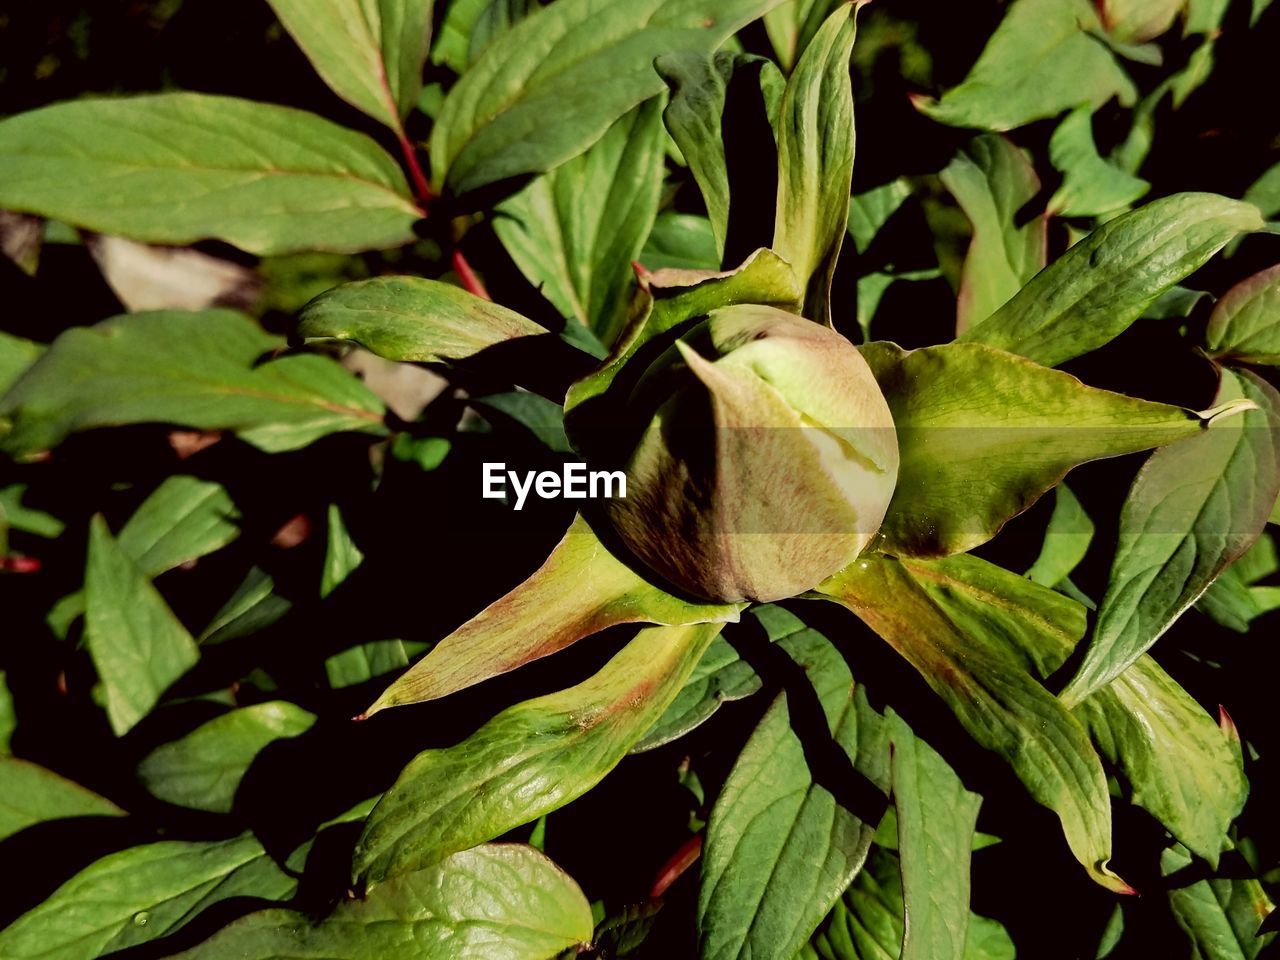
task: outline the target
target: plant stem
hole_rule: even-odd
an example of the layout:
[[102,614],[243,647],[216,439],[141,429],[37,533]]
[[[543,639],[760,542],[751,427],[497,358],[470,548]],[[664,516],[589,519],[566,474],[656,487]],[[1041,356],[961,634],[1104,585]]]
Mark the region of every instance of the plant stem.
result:
[[415,196],[424,215],[428,213],[429,205],[434,196],[417,157],[416,148],[402,130],[399,134],[399,142],[410,176]]
[[452,254],[452,266],[464,289],[476,296],[486,300],[493,300],[482,282],[478,277],[460,249],[455,248]]

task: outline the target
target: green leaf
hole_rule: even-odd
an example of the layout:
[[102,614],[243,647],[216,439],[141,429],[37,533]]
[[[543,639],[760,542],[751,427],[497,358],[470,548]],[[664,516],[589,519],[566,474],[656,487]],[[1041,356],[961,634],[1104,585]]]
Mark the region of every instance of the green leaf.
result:
[[1046,268],[988,320],[966,332],[961,339],[985,343],[1054,366],[1102,346],[1124,331],[1166,290],[1203,265],[1238,233],[1261,229],[1263,223],[1255,207],[1211,194],[1183,193],[1157,200],[1104,224]]
[[493,224],[495,232],[525,277],[569,320],[583,323],[606,343],[612,342],[625,319],[629,289],[635,280],[632,266],[652,228],[658,209],[664,151],[658,98],[653,98],[621,117],[589,150],[533,180],[525,189],[496,207]]
[[301,0],[268,0],[280,21],[297,42],[321,77],[341,98],[403,136],[402,120],[415,105],[422,85],[422,69],[428,52],[433,6],[432,0],[331,0],[322,4]]
[[86,611],[85,641],[104,689],[106,707],[113,731],[121,736],[151,711],[167,689],[195,663],[199,656],[194,640],[168,607],[161,595],[113,539],[101,514],[91,520],[85,587]]
[[13,698],[8,686],[6,671],[0,671],[0,755],[7,755],[11,753],[11,739],[17,727],[17,721]]
[[296,334],[305,342],[340,340],[352,341],[390,361],[445,362],[465,359],[502,343],[528,337],[551,336],[549,331],[515,312],[443,282],[407,276],[391,276],[345,284],[328,291],[307,304],[301,314]]
[[259,255],[321,249],[347,253],[398,246],[414,240],[413,225],[420,217],[399,167],[371,138],[296,109],[226,97],[187,93],[169,93],[108,100],[75,100],[20,114],[0,122],[0,207],[39,214],[100,232],[163,244],[185,244],[217,238]]
[[[805,953],[799,954],[797,960],[895,960],[902,955],[900,951],[906,925],[900,865],[895,855],[877,847],[873,849],[865,867],[838,901]],[[966,929],[964,960],[1014,960],[1015,952],[1011,939],[999,923],[971,913],[964,920]]]
[[820,586],[817,592],[849,608],[916,668],[977,742],[1005,758],[1033,798],[1059,815],[1070,849],[1096,882],[1116,892],[1130,892],[1129,886],[1106,867],[1111,855],[1111,809],[1103,768],[1082,724],[1038,681],[1084,631],[1084,608],[1063,596],[978,559],[965,555],[938,561],[902,560],[865,556]]
[[1,840],[38,823],[73,817],[96,816],[122,816],[126,813],[109,800],[36,764],[0,753],[0,836]]
[[1121,511],[1118,546],[1092,638],[1080,668],[1062,694],[1064,701],[1073,705],[1118,676],[1144,652],[1191,606],[1218,574],[1250,547],[1264,528],[1280,487],[1280,394],[1253,373],[1223,369],[1218,400],[1250,399],[1260,408],[1213,424],[1204,435],[1153,454],[1138,474]]
[[537,174],[555,167],[590,147],[622,114],[663,90],[663,82],[651,65],[658,54],[684,50],[711,52],[731,34],[775,5],[779,0],[599,0],[561,0],[528,17],[491,44],[448,94],[433,130],[430,149],[434,186],[459,194],[525,174]]
[[0,932],[0,955],[13,960],[89,960],[164,936],[189,922],[211,904],[243,896],[284,900],[293,894],[297,883],[264,854],[263,848],[249,833],[235,839],[215,842],[168,841],[129,848],[98,860],[67,881],[47,899]]
[[[124,525],[117,539],[119,547],[145,577],[152,579],[183,564],[221,549],[240,535],[239,512],[224,487],[217,483],[181,473],[166,478],[148,497]],[[84,613],[84,592],[80,591],[65,597],[53,606],[46,619],[57,636],[66,637],[74,621]]]
[[904,176],[865,192],[853,195],[850,199],[848,231],[858,253],[864,253],[883,227],[913,193],[912,185]]
[[1242,362],[1275,366],[1280,364],[1280,263],[1239,282],[1218,301],[1210,317],[1206,332],[1206,343],[1212,356],[1237,360]]
[[720,628],[717,624],[651,628],[641,631],[595,675],[572,688],[510,706],[461,743],[449,748],[425,751],[412,760],[370,815],[355,853],[354,870],[370,885],[419,868],[536,819],[585,793],[611,770],[668,706]]
[[716,269],[720,263],[712,226],[708,218],[691,214],[665,211],[658,214],[649,237],[640,255],[641,264],[651,272],[669,268],[707,271]]
[[213,617],[197,639],[202,644],[213,645],[250,635],[278,621],[290,610],[291,604],[288,600],[274,593],[274,580],[256,565],[250,569],[243,582]]
[[1054,587],[1067,578],[1084,558],[1092,541],[1095,530],[1094,524],[1075,496],[1065,484],[1059,484],[1055,491],[1055,503],[1041,550],[1035,562],[1025,575],[1033,581],[1047,587]]
[[678,599],[644,580],[629,567],[613,556],[579,515],[545,563],[526,580],[438,643],[428,654],[384,691],[366,715],[389,707],[437,699],[556,652],[593,633],[618,624],[646,622],[672,626],[737,620],[742,604],[696,603]]
[[286,701],[271,701],[230,711],[202,725],[180,739],[160,746],[145,758],[138,766],[138,778],[152,795],[176,805],[217,813],[231,813],[239,784],[258,753],[275,741],[295,737],[307,731],[317,719],[314,715]]
[[831,325],[830,291],[836,263],[847,227],[854,156],[854,115],[849,61],[854,42],[856,14],[861,2],[840,5],[823,24],[800,59],[784,91],[778,118],[778,184],[773,249],[793,266],[798,282],[805,288],[804,316]]
[[570,386],[565,399],[566,428],[575,446],[580,452],[613,423],[612,416],[620,400],[610,391],[628,361],[648,341],[690,319],[704,315],[720,307],[743,303],[771,305],[795,311],[804,295],[789,264],[771,250],[761,249],[752,254],[739,268],[729,271],[664,270],[644,278],[631,321],[613,346],[605,362]]
[[23,502],[29,488],[29,484],[12,484],[0,489],[0,525],[7,524],[9,529],[17,530],[47,539],[59,537],[65,528],[64,522],[51,514],[28,506]]
[[289,355],[261,363],[284,344],[243,314],[223,309],[192,313],[162,311],[114,317],[92,327],[76,327],[60,335],[49,350],[0,401],[0,416],[12,418],[11,432],[0,438],[0,447],[14,456],[30,455],[53,447],[74,431],[134,423],[167,422],[204,430],[230,430],[267,452],[295,449],[336,431],[384,432],[382,403],[358,380],[329,358],[315,355]]
[[1026,155],[1008,139],[993,134],[975,138],[940,174],[943,183],[954,196],[971,223],[973,234],[963,267],[957,307],[957,333],[961,333],[991,316],[1045,266],[1047,251],[1047,219],[1044,215],[1026,216],[1023,210],[1040,192],[1040,181]]
[[562,405],[529,391],[518,391],[475,398],[471,402],[483,415],[491,411],[518,423],[532,434],[551,451],[568,454],[572,452],[564,427]]
[[847,0],[788,0],[764,14],[764,25],[778,61],[783,70],[789,73],[811,42],[823,23],[836,7]]
[[[697,915],[701,960],[736,958],[793,958],[861,867],[876,827],[859,819],[824,785],[814,781],[801,740],[792,728],[787,695],[777,697],[740,754],[712,810],[705,843]],[[855,694],[852,676],[843,658],[822,635],[806,630],[783,642],[789,653],[802,667],[824,712],[831,738],[853,763],[880,773],[878,786],[887,788],[887,739],[882,719],[871,710],[860,687]]]
[[46,348],[41,344],[0,330],[0,394],[7,390],[39,358]]
[[1147,810],[1183,843],[1216,868],[1219,853],[1230,846],[1227,830],[1242,808],[1249,789],[1238,756],[1217,722],[1150,657],[1142,656],[1120,676],[1076,707],[1073,712],[1085,724],[1104,758],[1128,781],[1131,802]]
[[1049,155],[1054,167],[1063,174],[1063,181],[1048,203],[1048,209],[1052,214],[1069,217],[1105,215],[1130,206],[1149,191],[1150,184],[1105,160],[1099,155],[1093,136],[1091,106],[1085,105],[1070,112],[1057,127],[1050,140]]
[[905,917],[911,918],[905,928],[901,954],[902,960],[964,960],[969,909],[970,861],[980,797],[968,791],[945,760],[915,734],[897,713],[887,712],[892,757],[891,774],[898,829],[898,847],[901,867]]
[[1129,44],[1140,44],[1159,36],[1169,29],[1178,13],[1187,5],[1187,0],[1103,0],[1098,7],[1108,33],[1119,42]]
[[[1207,589],[1197,602],[1197,608],[1220,624],[1241,633],[1246,633],[1252,620],[1280,606],[1280,588],[1269,586],[1256,586],[1256,582],[1280,571],[1280,560],[1275,543],[1269,534],[1264,533],[1245,554],[1227,568]],[[1275,523],[1274,511],[1268,522]]]
[[364,554],[351,537],[343,521],[341,511],[337,504],[330,504],[327,513],[327,541],[324,565],[321,576],[320,597],[326,597],[345,581],[363,562]]
[[458,74],[463,74],[471,63],[470,49],[472,36],[477,21],[493,0],[449,0],[445,13],[431,47],[430,58],[433,64],[447,66]]
[[1078,464],[1095,459],[1127,454],[1198,434],[1207,423],[1202,414],[1088,387],[1072,376],[978,344],[961,343],[904,351],[892,344],[876,343],[861,347],[891,408],[900,452],[899,480],[881,531],[885,552],[917,556],[940,556],[968,551],[992,538],[1007,520],[1023,511]]
[[574,881],[537,850],[517,844],[494,844],[460,852],[427,869],[398,878],[377,888],[363,899],[342,901],[327,918],[313,923],[300,913],[278,909],[251,914],[226,926],[205,943],[173,956],[175,960],[264,960],[374,960],[411,955],[416,960],[469,960],[480,956],[510,960],[547,960],[592,938],[591,908]]
[[[1276,938],[1275,932],[1259,936],[1259,927],[1275,907],[1262,885],[1253,877],[1223,878],[1213,877],[1170,889],[1168,893],[1169,904],[1175,919],[1190,940],[1193,960],[1255,960]],[[1162,870],[1167,877],[1191,865],[1191,858],[1182,847],[1174,846],[1164,851],[1161,860]]]
[[1087,0],[1016,0],[964,81],[937,101],[923,99],[916,104],[931,118],[950,125],[998,130],[1009,130],[1087,103],[1096,109],[1114,96],[1125,106],[1133,105],[1137,90],[1105,46],[1086,32],[1101,28],[1095,9]]
[[[735,647],[722,637],[716,637],[664,714],[632,749],[633,753],[643,752],[676,740],[705,722],[725,703],[745,698],[761,688],[762,681],[751,665],[740,657]],[[777,642],[807,629],[801,621],[782,608],[769,605],[759,605],[750,609],[750,615],[764,627],[771,641]]]
[[[665,124],[695,180],[704,200],[718,253],[712,268],[718,265],[725,250],[730,220],[731,187],[723,132],[727,118],[725,114],[730,86],[743,86],[745,79],[754,81],[746,85],[751,98],[758,86],[761,99],[760,107],[769,117],[772,125],[776,121],[785,81],[772,62],[756,56],[726,50],[710,55],[692,52],[663,55],[656,60],[655,67],[671,89],[670,101],[663,114]],[[747,141],[745,133],[738,133],[741,148],[773,152],[776,148],[771,131],[761,142]],[[754,198],[739,197],[739,203],[752,207]]]
[[1269,219],[1280,213],[1280,163],[1277,163],[1264,172],[1245,192],[1243,201],[1258,207],[1264,218]]

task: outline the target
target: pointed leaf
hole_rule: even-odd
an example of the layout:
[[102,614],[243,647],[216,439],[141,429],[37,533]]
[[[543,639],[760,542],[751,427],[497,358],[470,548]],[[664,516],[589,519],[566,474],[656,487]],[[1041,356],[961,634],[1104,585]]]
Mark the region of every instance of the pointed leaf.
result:
[[430,151],[434,186],[459,194],[525,174],[542,173],[581,153],[631,108],[662,91],[663,83],[651,64],[658,54],[683,50],[711,52],[740,27],[763,14],[780,0],[639,0],[561,0],[528,17],[491,44],[448,95],[433,130]]
[[86,644],[103,685],[107,712],[116,735],[125,733],[150,712],[166,690],[196,662],[199,656],[196,644],[157,591],[113,539],[101,514],[91,520],[85,592],[86,600]]
[[302,0],[268,0],[279,19],[300,46],[324,81],[344,100],[403,135],[402,120],[416,104],[422,84],[422,72],[429,45],[433,0],[330,0],[321,4]]
[[1128,781],[1131,802],[1149,811],[1183,843],[1215,867],[1220,853],[1231,844],[1226,832],[1244,804],[1248,787],[1239,758],[1216,721],[1151,658],[1143,655],[1119,677],[1080,704],[1073,712],[1087,727],[1104,758]]
[[824,23],[801,58],[784,91],[778,121],[778,188],[773,249],[793,266],[798,282],[806,288],[804,314],[815,321],[830,324],[830,291],[836,263],[847,227],[854,155],[854,115],[849,62],[855,36],[855,20],[859,1],[840,6]]
[[974,230],[964,264],[957,307],[957,334],[985,320],[1017,293],[1045,265],[1047,253],[1047,218],[1041,215],[1029,216],[1023,210],[1040,192],[1040,180],[1023,152],[1004,136],[988,135],[974,139],[940,174],[943,183],[956,198]]
[[393,160],[370,138],[303,111],[239,99],[190,93],[169,93],[118,99],[68,101],[0,121],[0,207],[36,213],[100,232],[163,244],[186,244],[205,239],[221,239],[257,255],[307,250],[353,252],[404,245],[414,239],[412,226],[422,215],[412,202],[404,176]]
[[1055,503],[1040,553],[1032,567],[1024,574],[1032,581],[1047,587],[1054,587],[1067,578],[1083,559],[1092,541],[1095,529],[1092,521],[1070,489],[1064,483],[1055,488]]
[[168,841],[129,848],[96,861],[66,882],[47,899],[0,932],[0,955],[13,960],[89,960],[164,936],[184,925],[211,904],[244,896],[284,901],[296,890],[296,880],[282,871],[264,852],[257,840],[247,834],[231,840],[211,842]]
[[1037,276],[987,321],[963,334],[962,340],[984,343],[1053,366],[1101,347],[1127,329],[1163,292],[1200,267],[1237,234],[1263,228],[1257,208],[1212,194],[1184,193],[1157,200],[1106,223],[1070,249]]
[[109,800],[36,764],[12,756],[0,755],[0,841],[35,824],[64,818],[90,816],[122,816],[126,813]]
[[1206,332],[1206,342],[1211,355],[1257,364],[1280,365],[1280,263],[1239,282],[1218,301],[1209,320]]
[[1096,108],[1115,96],[1125,107],[1132,104],[1137,94],[1133,84],[1104,45],[1085,32],[1100,27],[1097,14],[1088,0],[1016,0],[963,83],[947,92],[940,101],[922,100],[917,104],[931,118],[950,125],[1002,131],[1056,115],[1085,101]]
[[1189,410],[1088,387],[1073,377],[1004,352],[975,344],[958,343],[908,351],[883,342],[861,347],[892,410],[900,453],[898,483],[881,531],[885,552],[917,556],[942,556],[967,551],[989,540],[1007,520],[1026,509],[1073,467],[1090,460],[1135,452],[1198,434],[1207,421]]
[[172,804],[217,813],[231,813],[239,784],[258,753],[275,741],[300,735],[310,728],[317,719],[314,715],[286,701],[271,701],[230,711],[202,725],[180,739],[160,746],[143,760],[138,768],[139,779],[152,795]]
[[[654,64],[671,90],[671,99],[662,117],[701,192],[719,253],[724,254],[729,231],[731,186],[725,139],[726,123],[742,122],[742,116],[725,114],[730,102],[730,93],[753,101],[750,105],[770,118],[770,129],[776,119],[785,82],[772,62],[760,57],[725,50],[709,56],[699,53],[664,54]],[[772,153],[776,149],[771,128],[757,143],[744,132],[735,131],[735,146],[748,152],[755,149]],[[739,204],[752,205],[755,198],[739,197]],[[747,105],[741,111],[749,114]]]
[[[731,960],[735,958],[793,958],[863,864],[876,828],[858,818],[825,786],[813,780],[804,745],[792,727],[787,694],[776,699],[741,752],[713,808],[707,832],[698,905],[699,955],[703,960]],[[819,633],[809,630],[789,637],[783,645],[802,667],[823,710],[832,739],[851,761],[880,768],[882,789],[887,786],[887,741],[882,719],[871,710],[861,689],[854,695],[853,680],[842,656]]]
[[332,289],[308,303],[301,313],[296,335],[304,342],[351,341],[388,360],[435,363],[461,361],[506,342],[539,337],[554,338],[550,331],[511,310],[444,282],[408,276],[391,276],[344,284]]
[[[1199,880],[1171,889],[1168,894],[1169,905],[1176,921],[1190,940],[1193,960],[1255,960],[1276,938],[1275,932],[1259,935],[1260,925],[1276,908],[1259,880],[1248,876]],[[1185,850],[1175,846],[1165,851],[1161,859],[1162,870],[1168,876],[1193,864]]]
[[532,181],[525,189],[496,207],[494,230],[526,278],[569,320],[583,323],[607,344],[613,340],[624,321],[629,290],[634,281],[633,262],[638,257],[656,217],[662,180],[663,149],[659,101],[656,97],[624,115],[586,152]]
[[530,847],[512,844],[492,844],[461,852],[419,872],[405,875],[377,888],[362,900],[342,901],[329,916],[315,923],[295,911],[273,910],[250,914],[228,925],[203,944],[173,956],[175,960],[274,960],[285,957],[297,960],[376,960],[407,955],[419,960],[469,960],[478,956],[498,960],[546,960],[591,940],[592,910],[575,882],[546,857]]
[[1220,402],[1248,398],[1261,408],[1214,423],[1204,435],[1152,455],[1137,476],[1121,512],[1119,541],[1109,581],[1086,656],[1061,697],[1073,705],[1118,676],[1144,652],[1191,606],[1218,574],[1250,547],[1264,528],[1280,487],[1280,393],[1252,373],[1223,370],[1218,396]]
[[826,19],[835,7],[848,0],[788,0],[766,13],[763,19],[765,27],[779,64],[785,72],[790,72]]
[[1111,810],[1103,768],[1083,726],[1038,680],[1084,630],[1084,610],[1071,600],[976,558],[963,556],[937,561],[903,560],[865,556],[817,588],[819,593],[847,606],[916,668],[976,741],[1006,759],[1034,799],[1057,813],[1072,851],[1097,883],[1117,892],[1131,892],[1127,885],[1106,867],[1111,855]]
[[424,751],[409,763],[370,815],[355,853],[354,868],[359,877],[371,885],[435,862],[452,853],[500,835],[565,805],[598,783],[665,710],[720,628],[717,624],[643,629],[594,676],[567,690],[520,703],[501,712],[470,737],[451,748]]
[[364,385],[331,359],[316,355],[293,355],[262,362],[284,345],[246,316],[225,309],[197,313],[157,312],[114,317],[92,327],[73,328],[62,334],[37,364],[0,400],[0,416],[13,419],[11,431],[0,439],[0,447],[19,457],[54,447],[73,431],[133,423],[168,422],[203,430],[233,430],[248,442],[268,451],[296,449],[335,431],[384,432],[382,404]]
[[969,912],[970,862],[980,797],[967,791],[948,763],[925,742],[917,738],[902,718],[891,711],[887,713],[892,756],[891,775],[898,830],[898,846],[902,877],[905,925],[901,955],[902,960],[964,960],[966,940]]
[[1059,124],[1050,141],[1049,152],[1054,167],[1063,174],[1063,182],[1048,203],[1052,214],[1069,217],[1104,215],[1130,206],[1149,191],[1150,184],[1103,159],[1097,151],[1092,131],[1092,109],[1086,104],[1074,110]]

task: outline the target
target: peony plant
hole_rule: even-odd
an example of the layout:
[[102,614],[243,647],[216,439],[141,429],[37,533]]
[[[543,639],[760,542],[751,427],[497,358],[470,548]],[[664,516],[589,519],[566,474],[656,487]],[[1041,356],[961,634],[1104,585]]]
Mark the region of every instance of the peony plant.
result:
[[[1202,4],[1013,2],[961,83],[912,100],[918,121],[977,131],[925,187],[906,178],[855,190],[855,80],[863,2],[557,0],[544,4],[449,4],[431,44],[432,4],[270,1],[276,17],[331,90],[378,126],[382,141],[293,108],[183,92],[57,104],[0,121],[0,208],[78,227],[114,286],[105,240],[171,245],[218,239],[260,257],[263,274],[302,251],[402,251],[296,297],[287,342],[233,309],[137,310],[41,343],[4,333],[3,449],[19,471],[74,455],[77,433],[161,422],[179,459],[235,443],[274,464],[344,439],[359,445],[379,495],[407,470],[433,474],[482,418],[523,428],[559,457],[626,476],[625,494],[583,501],[541,564],[506,592],[468,574],[487,604],[418,644],[384,637],[320,656],[299,707],[271,659],[249,668],[222,650],[294,630],[275,582],[257,564],[201,632],[153,584],[242,535],[231,487],[177,470],[143,500],[122,528],[88,515],[85,573],[39,615],[52,641],[87,652],[109,734],[135,752],[130,774],[154,802],[241,825],[272,750],[307,742],[336,799],[289,844],[254,829],[214,840],[156,838],[93,861],[0,931],[0,957],[88,960],[127,949],[197,959],[619,956],[945,960],[1012,958],[1018,937],[978,911],[970,874],[990,836],[967,744],[1058,823],[1061,841],[1031,816],[1037,858],[1068,851],[1107,906],[1097,956],[1133,941],[1131,895],[1160,890],[1198,958],[1255,958],[1272,937],[1257,847],[1239,826],[1251,749],[1225,708],[1215,719],[1149,651],[1186,615],[1243,625],[1267,612],[1268,534],[1280,488],[1280,398],[1271,382],[1280,285],[1275,266],[1233,282],[1211,308],[1182,283],[1270,229],[1267,195],[1177,191],[1147,202],[1141,173],[1158,104],[1191,96],[1210,65],[1223,18]],[[646,896],[594,906],[548,853],[595,790],[642,755],[679,756],[678,781],[697,802]],[[1211,402],[1182,406],[1090,384],[1086,359],[1163,319],[1194,347],[1195,370],[1216,384]],[[940,279],[874,256],[899,209],[918,193],[943,248],[947,210],[966,224],[944,343],[887,292]],[[1085,463],[1144,455],[1120,508],[1106,589],[1092,598],[1073,581],[1095,527],[1065,479]],[[6,792],[32,794],[23,824],[124,810],[27,760],[0,756]],[[321,597],[329,603],[372,567],[336,502],[326,504]],[[406,412],[346,368],[370,359],[387,378],[433,370],[455,390]],[[768,693],[704,791],[698,747],[726,703]],[[1198,44],[1190,62],[1141,100],[1121,60],[1150,63],[1177,20]],[[1051,498],[1053,510],[1034,566],[1002,562],[1001,545]],[[1093,113],[1114,100],[1132,115],[1130,136],[1105,158],[1094,141]],[[1044,189],[1030,154],[1005,133],[1047,120],[1055,186]],[[337,743],[396,744],[395,763],[364,780]],[[15,529],[42,524],[17,485],[0,489]],[[221,712],[148,741],[185,701]],[[402,545],[395,563],[427,591],[434,563]],[[687,937],[646,941],[685,896]],[[271,534],[273,550],[307,542],[307,512]],[[696,213],[661,208],[668,168]],[[1123,854],[1137,810],[1147,820],[1143,855]],[[323,872],[332,890],[317,904],[297,882]],[[862,672],[874,636],[893,665]],[[405,257],[429,260],[434,279],[398,271]],[[457,81],[423,87],[427,60]],[[869,19],[878,44],[905,20]],[[303,791],[283,778],[258,803]],[[425,163],[411,130],[430,116]],[[506,307],[502,275],[529,287]],[[450,404],[452,423],[441,431],[430,404]],[[295,476],[318,485],[334,460]],[[322,605],[306,627],[332,634]]]

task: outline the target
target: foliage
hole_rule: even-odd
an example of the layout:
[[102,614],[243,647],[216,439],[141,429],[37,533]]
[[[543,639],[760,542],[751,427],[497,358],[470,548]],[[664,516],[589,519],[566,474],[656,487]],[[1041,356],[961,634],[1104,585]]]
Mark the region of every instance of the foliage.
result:
[[[0,912],[0,958],[469,958],[646,957],[967,960],[1087,956],[1252,959],[1269,949],[1280,864],[1269,632],[1279,609],[1280,291],[1276,129],[1247,73],[1280,41],[1280,7],[1263,0],[991,0],[965,5],[818,0],[272,0],[233,5],[154,0],[123,14],[71,2],[69,17],[30,5],[6,21],[26,43],[0,78],[0,287],[7,305],[0,351],[0,868],[15,880]],[[578,465],[626,477],[626,494],[576,496],[554,475]],[[484,492],[484,464],[530,479],[519,497]]]

